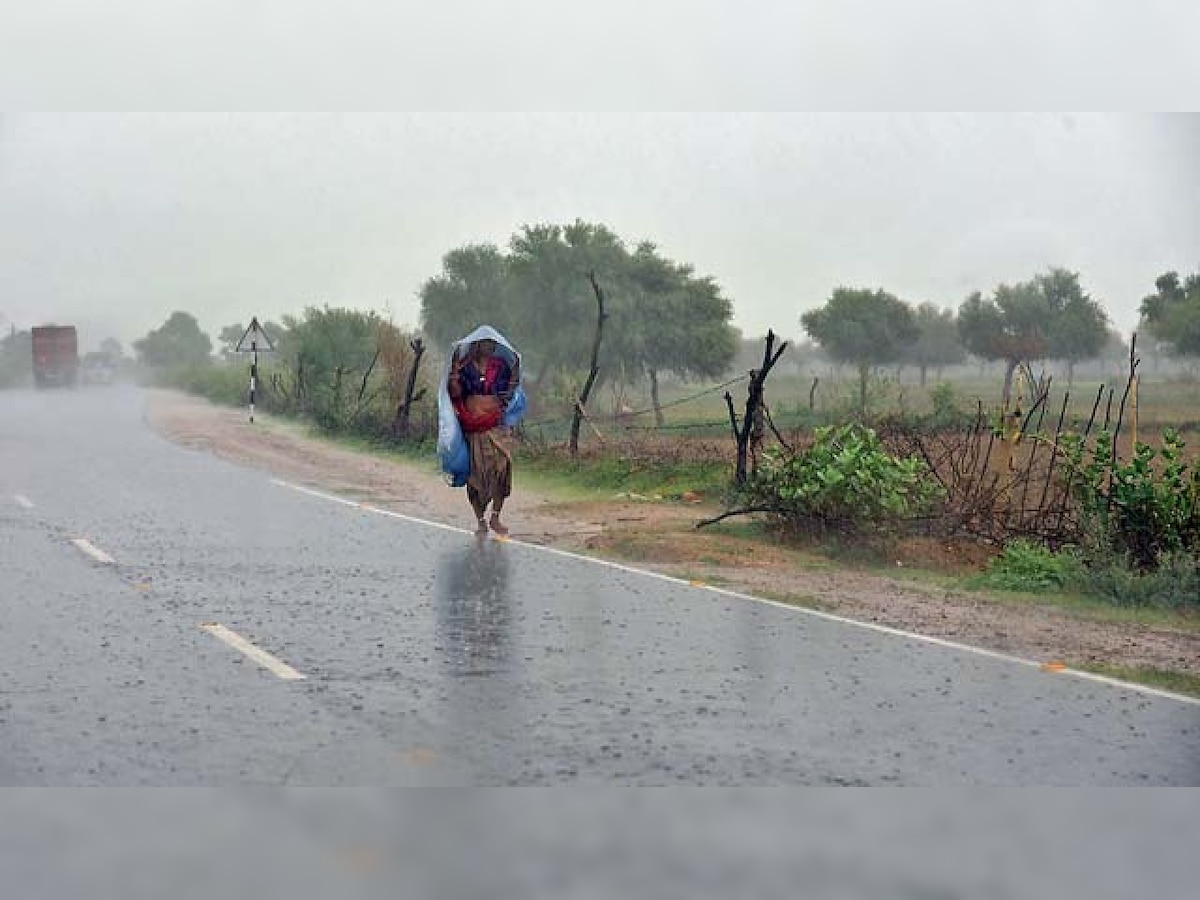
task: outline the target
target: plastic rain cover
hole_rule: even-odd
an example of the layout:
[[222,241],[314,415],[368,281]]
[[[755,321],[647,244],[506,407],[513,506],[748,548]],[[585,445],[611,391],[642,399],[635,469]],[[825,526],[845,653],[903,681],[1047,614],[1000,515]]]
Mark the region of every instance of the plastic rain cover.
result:
[[460,487],[466,485],[470,472],[470,459],[469,450],[448,392],[448,381],[451,363],[456,358],[467,356],[473,343],[489,339],[496,342],[496,353],[507,362],[515,380],[511,398],[505,410],[502,422],[503,427],[514,427],[523,419],[527,404],[526,396],[520,381],[520,355],[508,340],[491,326],[484,325],[452,344],[444,365],[438,392],[438,433],[437,454],[441,468],[451,486]]

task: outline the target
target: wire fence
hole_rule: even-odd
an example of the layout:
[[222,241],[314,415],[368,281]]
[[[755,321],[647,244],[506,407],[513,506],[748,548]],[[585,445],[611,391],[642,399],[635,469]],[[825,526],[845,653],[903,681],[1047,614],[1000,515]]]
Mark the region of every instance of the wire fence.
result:
[[[635,424],[632,420],[697,403],[714,394],[748,380],[748,375],[741,375],[716,385],[710,386],[683,397],[659,404],[657,408],[650,406],[641,409],[600,414],[584,411],[584,421],[596,429],[601,425],[607,428],[617,427],[624,432],[639,432],[643,433],[664,432],[708,431],[729,426],[728,419],[676,422],[657,424]],[[526,433],[538,432],[546,439],[557,439],[559,429],[568,428],[574,419],[574,412],[569,412],[558,415],[528,420],[521,426]]]

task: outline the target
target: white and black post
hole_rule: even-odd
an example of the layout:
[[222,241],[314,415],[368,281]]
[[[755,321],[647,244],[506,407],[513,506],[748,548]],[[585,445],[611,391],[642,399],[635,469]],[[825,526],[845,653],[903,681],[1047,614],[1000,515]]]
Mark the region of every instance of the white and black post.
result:
[[251,345],[252,357],[250,372],[249,397],[249,419],[250,423],[254,423],[255,405],[255,397],[258,367],[257,341],[252,341]]
[[260,348],[264,352],[273,352],[274,348],[269,338],[260,325],[255,316],[235,349],[237,353],[247,352],[252,354],[252,360],[250,368],[249,393],[249,422],[254,424],[255,416],[256,391],[258,380],[258,355]]

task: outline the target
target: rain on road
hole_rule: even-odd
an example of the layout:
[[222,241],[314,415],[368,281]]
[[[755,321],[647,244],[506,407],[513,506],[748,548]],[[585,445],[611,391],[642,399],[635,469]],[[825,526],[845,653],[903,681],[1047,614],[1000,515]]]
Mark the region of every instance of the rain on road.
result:
[[859,626],[515,542],[501,542],[375,510],[172,445],[143,424],[144,394],[122,387],[65,393],[0,394],[0,783],[73,785],[384,784],[1091,785],[1200,784],[1200,703],[1044,671],[1010,660]]

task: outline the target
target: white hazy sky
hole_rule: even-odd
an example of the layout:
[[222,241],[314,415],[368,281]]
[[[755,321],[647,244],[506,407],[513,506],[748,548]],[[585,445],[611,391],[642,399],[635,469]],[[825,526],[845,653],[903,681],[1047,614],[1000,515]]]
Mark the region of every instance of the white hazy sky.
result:
[[822,303],[835,285],[881,286],[906,299],[956,306],[967,293],[1058,265],[1074,269],[1123,331],[1134,327],[1138,302],[1164,269],[1200,270],[1200,115],[1048,114],[539,113],[535,114],[4,114],[0,121],[0,328],[52,321],[81,323],[88,346],[111,334],[128,341],[159,325],[173,309],[192,310],[210,333],[255,314],[266,319],[323,302],[381,310],[410,325],[418,320],[417,290],[450,248],[479,241],[503,244],[522,222],[603,221],[628,240],[652,239],[669,255],[715,277],[735,303],[735,322],[747,332],[799,334],[798,315]]

